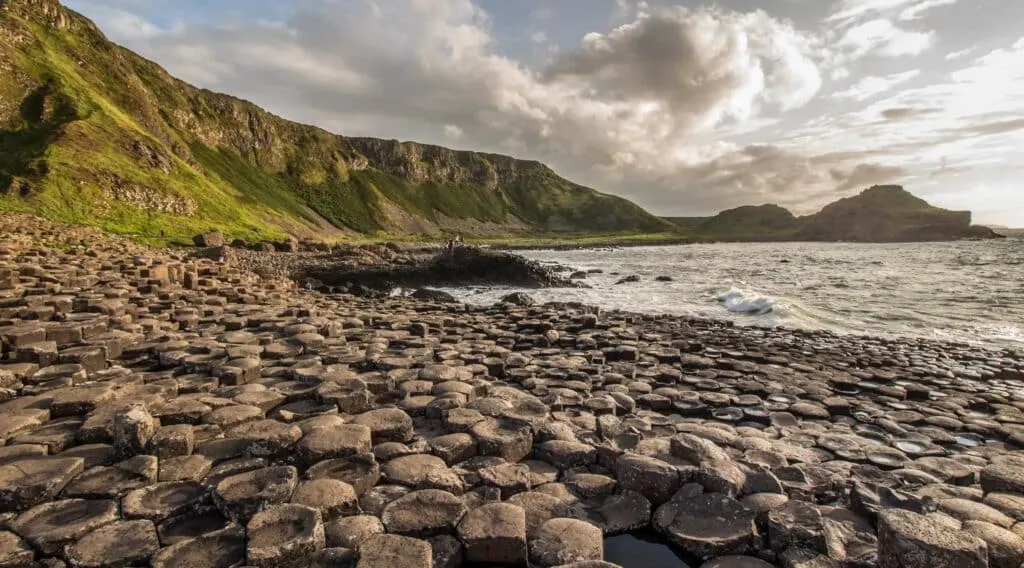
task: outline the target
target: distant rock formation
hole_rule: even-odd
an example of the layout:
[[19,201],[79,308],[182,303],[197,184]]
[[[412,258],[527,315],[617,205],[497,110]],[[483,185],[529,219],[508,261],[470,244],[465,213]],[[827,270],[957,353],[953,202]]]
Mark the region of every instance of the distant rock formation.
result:
[[971,211],[953,211],[935,207],[910,193],[898,185],[877,185],[865,190],[857,196],[841,199],[828,205],[816,214],[800,217],[777,205],[747,206],[728,210],[699,222],[686,218],[686,224],[695,237],[706,240],[744,241],[909,242],[1003,238],[989,227],[973,225]]

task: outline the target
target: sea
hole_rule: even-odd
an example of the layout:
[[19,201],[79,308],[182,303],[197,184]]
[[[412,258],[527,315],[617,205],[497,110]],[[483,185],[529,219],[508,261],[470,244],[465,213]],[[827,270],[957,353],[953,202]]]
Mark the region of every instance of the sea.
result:
[[[990,348],[1024,349],[1024,239],[896,244],[822,243],[727,243],[666,246],[523,251],[518,253],[544,264],[567,266],[588,275],[581,281],[591,288],[571,289],[528,289],[480,287],[444,289],[466,303],[487,305],[513,291],[524,291],[539,302],[572,301],[633,312],[682,315],[733,320],[737,325],[796,328],[881,337],[913,337],[969,343]],[[636,282],[619,282],[627,276],[640,277]]]

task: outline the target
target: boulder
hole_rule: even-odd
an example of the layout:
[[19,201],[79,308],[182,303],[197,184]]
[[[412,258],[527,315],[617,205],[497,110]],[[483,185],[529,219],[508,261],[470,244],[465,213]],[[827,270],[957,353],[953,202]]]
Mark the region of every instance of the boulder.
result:
[[454,296],[449,293],[443,291],[426,288],[419,288],[409,296],[415,299],[431,302],[442,303],[457,303],[458,301]]
[[223,233],[218,230],[212,230],[196,235],[193,239],[194,244],[198,247],[220,247],[225,245],[225,239]]

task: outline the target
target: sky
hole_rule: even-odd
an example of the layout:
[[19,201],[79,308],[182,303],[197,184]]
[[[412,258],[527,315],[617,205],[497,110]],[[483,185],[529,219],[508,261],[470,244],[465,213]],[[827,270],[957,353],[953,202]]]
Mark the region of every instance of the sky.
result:
[[1024,162],[1015,150],[1024,144],[1024,3],[1017,0],[510,0],[64,0],[67,6],[93,19],[109,38],[164,66],[170,73],[199,86],[245,98],[285,118],[319,126],[339,134],[408,140],[540,160],[574,181],[631,199],[655,213],[668,216],[709,215],[734,206],[777,203],[802,215],[875,184],[897,183],[938,206],[975,211],[975,222],[1024,227]]

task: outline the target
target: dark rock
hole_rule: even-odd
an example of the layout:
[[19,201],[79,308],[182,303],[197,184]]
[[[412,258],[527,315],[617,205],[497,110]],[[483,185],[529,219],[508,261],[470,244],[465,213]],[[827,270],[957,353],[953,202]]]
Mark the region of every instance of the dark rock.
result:
[[213,230],[196,235],[193,239],[194,243],[197,247],[219,247],[225,245],[225,239],[223,233],[218,230]]
[[527,307],[531,306],[536,303],[534,299],[525,293],[520,292],[516,292],[503,296],[499,302],[516,306]]
[[413,292],[410,297],[420,300],[441,303],[458,303],[458,300],[451,294],[443,291],[426,288],[420,288]]

